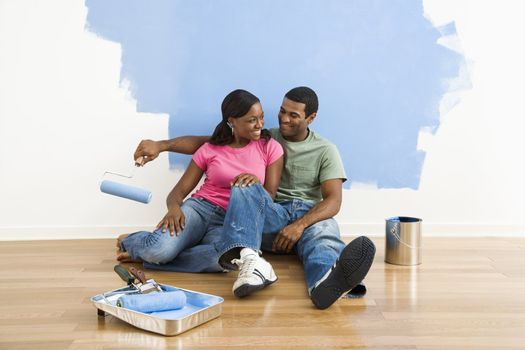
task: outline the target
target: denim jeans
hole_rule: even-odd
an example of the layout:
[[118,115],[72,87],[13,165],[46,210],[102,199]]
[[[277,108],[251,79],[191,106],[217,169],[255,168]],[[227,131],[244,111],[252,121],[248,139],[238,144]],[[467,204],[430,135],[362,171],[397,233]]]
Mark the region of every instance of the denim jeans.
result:
[[185,226],[179,235],[171,236],[167,230],[164,234],[160,228],[153,232],[141,231],[133,233],[121,241],[122,248],[135,260],[140,258],[144,263],[144,267],[159,270],[183,272],[214,272],[225,271],[218,263],[219,255],[215,245],[222,239],[222,234],[225,211],[220,207],[200,198],[189,198],[182,204],[181,209],[185,216]]
[[[232,187],[229,204],[224,223],[223,237],[218,245],[219,257],[236,247],[246,247],[256,250],[271,251],[273,241],[281,229],[305,215],[316,203],[297,199],[275,203],[260,183],[249,187]],[[310,293],[316,282],[324,276],[336,261],[345,245],[340,236],[338,225],[334,219],[330,218],[316,223],[305,229],[301,237],[294,247],[295,252],[303,263],[308,291]]]

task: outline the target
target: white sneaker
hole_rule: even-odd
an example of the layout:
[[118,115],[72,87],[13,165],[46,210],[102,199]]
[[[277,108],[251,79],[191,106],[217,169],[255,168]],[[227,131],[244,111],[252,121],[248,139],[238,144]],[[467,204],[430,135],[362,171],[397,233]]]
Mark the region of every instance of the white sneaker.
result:
[[262,289],[271,284],[277,281],[277,277],[270,263],[269,263],[263,258],[259,256],[257,252],[249,248],[243,248],[240,253],[241,258],[232,260],[232,264],[235,264],[239,266],[240,270],[238,277],[233,286],[233,294],[238,297],[243,297]]

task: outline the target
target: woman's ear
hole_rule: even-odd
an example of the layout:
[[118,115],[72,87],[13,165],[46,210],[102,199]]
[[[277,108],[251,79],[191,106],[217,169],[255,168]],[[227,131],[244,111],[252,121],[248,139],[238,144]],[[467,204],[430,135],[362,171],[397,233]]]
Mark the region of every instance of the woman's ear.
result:
[[228,119],[227,123],[229,127],[233,129],[234,127],[234,118],[228,118]]

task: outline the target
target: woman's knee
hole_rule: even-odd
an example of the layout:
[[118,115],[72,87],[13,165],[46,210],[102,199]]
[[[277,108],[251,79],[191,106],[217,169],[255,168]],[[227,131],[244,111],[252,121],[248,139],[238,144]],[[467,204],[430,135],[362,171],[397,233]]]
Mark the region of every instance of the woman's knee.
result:
[[145,261],[156,264],[163,264],[172,261],[180,253],[179,240],[176,235],[173,236],[168,232],[163,233],[161,229],[154,231],[149,238],[149,242],[139,256]]
[[261,184],[255,184],[255,185],[243,187],[239,186],[234,186],[231,188],[230,195],[230,200],[233,198],[238,198],[249,199],[253,198],[260,199],[261,194],[267,193],[266,192]]
[[[147,239],[146,246],[141,255],[142,260],[156,264],[162,264],[170,262],[175,259],[182,250],[189,246],[193,245],[195,240],[196,234],[202,230],[203,221],[198,210],[194,207],[199,205],[192,200],[188,200],[180,206],[185,218],[185,223],[184,228],[178,234],[169,232],[169,227],[164,233],[162,227],[154,231]],[[191,232],[192,236],[188,236]]]

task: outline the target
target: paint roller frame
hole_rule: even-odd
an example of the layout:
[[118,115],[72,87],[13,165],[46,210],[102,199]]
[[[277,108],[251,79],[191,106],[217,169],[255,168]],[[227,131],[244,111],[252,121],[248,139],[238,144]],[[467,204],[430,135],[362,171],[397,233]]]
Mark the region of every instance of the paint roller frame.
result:
[[128,199],[147,204],[151,201],[152,195],[150,191],[140,187],[122,184],[114,181],[104,179],[106,174],[110,174],[130,179],[134,177],[137,167],[134,168],[130,175],[108,171],[106,171],[102,174],[101,179],[99,182],[99,188],[101,192],[111,195],[117,196],[123,198]]

